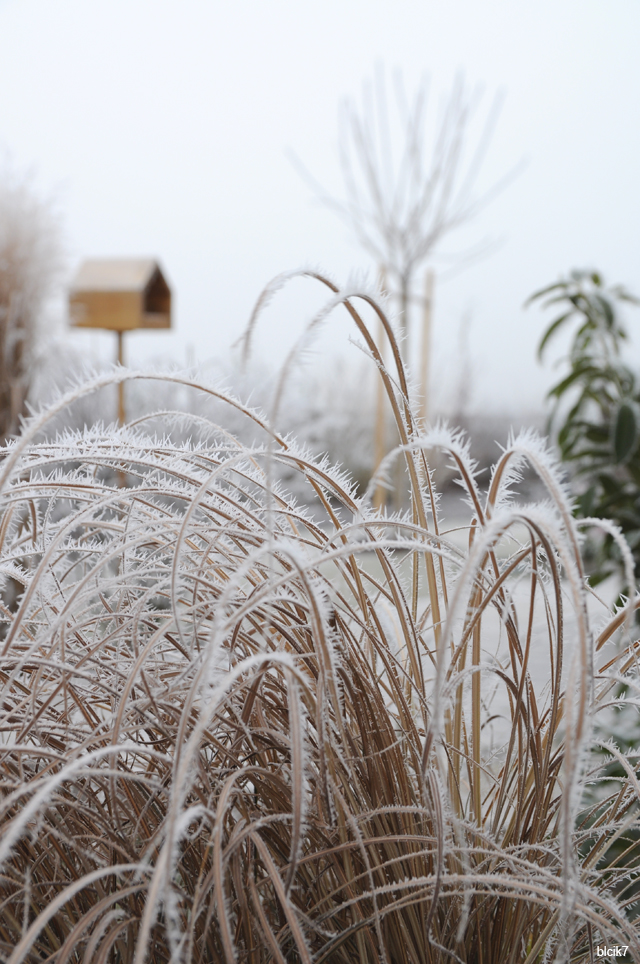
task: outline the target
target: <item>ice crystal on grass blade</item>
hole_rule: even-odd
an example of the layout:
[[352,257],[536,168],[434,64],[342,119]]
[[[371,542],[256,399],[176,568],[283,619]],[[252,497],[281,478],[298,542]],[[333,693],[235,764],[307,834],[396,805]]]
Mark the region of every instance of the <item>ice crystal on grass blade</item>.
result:
[[[308,964],[590,961],[595,945],[629,944],[629,957],[637,961],[640,823],[637,751],[619,742],[595,753],[591,721],[637,702],[637,641],[629,637],[629,607],[611,613],[593,639],[577,532],[565,492],[543,443],[531,434],[510,440],[484,493],[463,439],[441,426],[420,436],[411,407],[399,351],[392,343],[393,374],[352,299],[328,282],[333,309],[346,310],[380,372],[395,415],[410,488],[410,510],[387,517],[358,494],[346,476],[274,430],[265,418],[219,390],[189,381],[215,401],[216,419],[196,444],[171,442],[161,424],[171,425],[177,413],[157,414],[152,435],[145,421],[120,429],[97,427],[47,440],[47,424],[77,399],[110,383],[104,375],[73,391],[26,424],[21,437],[6,447],[1,468],[0,577],[3,581],[0,645],[0,952],[9,964],[31,961],[178,964],[304,962]],[[444,528],[428,458],[439,447],[455,462],[471,515],[465,549]],[[524,459],[537,471],[549,492],[545,505],[524,507],[511,497]],[[254,442],[245,445],[225,429],[220,404],[255,425]],[[279,482],[278,465],[299,477],[296,502]],[[113,379],[145,377],[118,369]]]

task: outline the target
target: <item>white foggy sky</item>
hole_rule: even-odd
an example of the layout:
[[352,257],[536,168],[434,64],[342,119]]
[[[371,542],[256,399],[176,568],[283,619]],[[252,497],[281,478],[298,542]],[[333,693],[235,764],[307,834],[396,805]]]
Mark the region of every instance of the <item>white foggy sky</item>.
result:
[[[40,188],[56,197],[64,222],[71,269],[84,256],[157,254],[175,290],[175,327],[171,333],[131,335],[128,359],[135,365],[154,355],[186,363],[190,349],[200,361],[225,352],[239,334],[263,285],[275,274],[308,263],[322,266],[343,282],[354,268],[372,268],[339,220],[317,203],[284,154],[291,147],[326,188],[341,192],[337,158],[337,108],[342,97],[358,97],[376,63],[402,68],[409,89],[428,71],[437,103],[459,70],[489,93],[503,87],[507,96],[482,180],[488,185],[526,158],[526,169],[460,239],[449,238],[446,250],[487,236],[502,242],[498,251],[436,290],[433,379],[435,401],[448,399],[460,368],[456,358],[460,320],[469,314],[474,408],[504,411],[539,407],[551,374],[535,365],[534,353],[544,320],[535,308],[523,313],[522,303],[530,293],[572,267],[598,266],[608,278],[640,291],[639,0],[322,0],[54,0],[0,0],[0,144],[17,170],[31,169]],[[319,302],[309,283],[274,305],[266,319],[260,351],[273,359]],[[73,336],[89,352],[113,348],[85,331]],[[331,328],[331,338],[347,345],[348,325],[341,319]],[[632,318],[640,342],[640,315]]]

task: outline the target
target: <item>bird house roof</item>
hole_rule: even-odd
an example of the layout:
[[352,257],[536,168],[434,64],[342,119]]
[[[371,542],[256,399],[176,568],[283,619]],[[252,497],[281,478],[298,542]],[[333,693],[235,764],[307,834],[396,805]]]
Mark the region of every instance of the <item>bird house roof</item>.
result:
[[83,262],[79,268],[71,284],[71,291],[144,291],[156,272],[162,273],[158,264],[153,258],[111,258],[109,259],[90,259]]

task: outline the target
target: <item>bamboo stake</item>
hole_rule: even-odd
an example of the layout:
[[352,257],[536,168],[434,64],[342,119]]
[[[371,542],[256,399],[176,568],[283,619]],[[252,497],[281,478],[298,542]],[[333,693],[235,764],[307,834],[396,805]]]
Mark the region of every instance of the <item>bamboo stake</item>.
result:
[[[376,402],[374,436],[374,473],[377,471],[385,455],[386,449],[385,416],[385,388],[380,374],[376,370]],[[373,502],[374,508],[379,509],[386,504],[386,490],[378,484],[374,493]],[[377,335],[377,341],[381,355],[384,357],[384,332],[382,321],[378,318]],[[386,293],[387,289],[386,271],[384,266],[380,266],[379,273],[379,282],[381,290]]]
[[420,378],[421,408],[420,416],[422,431],[426,430],[429,414],[429,377],[431,342],[431,333],[433,304],[434,272],[430,268],[425,271],[425,288],[423,308],[423,321]]

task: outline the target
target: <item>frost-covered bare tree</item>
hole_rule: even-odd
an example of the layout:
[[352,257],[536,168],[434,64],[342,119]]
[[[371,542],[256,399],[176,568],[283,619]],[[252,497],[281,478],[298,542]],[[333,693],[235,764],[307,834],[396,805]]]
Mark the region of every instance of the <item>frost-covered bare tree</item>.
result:
[[58,278],[62,263],[59,225],[51,205],[39,197],[28,180],[3,170],[0,174],[0,439],[6,439],[17,431],[21,415],[25,414],[25,407],[33,377],[43,310]]
[[401,333],[408,334],[410,305],[415,296],[416,274],[436,253],[443,238],[475,217],[505,184],[504,178],[485,191],[478,191],[478,180],[500,111],[501,97],[497,94],[485,110],[482,90],[469,88],[461,74],[455,80],[437,115],[429,107],[429,81],[425,76],[412,96],[408,94],[401,73],[396,72],[391,85],[380,68],[372,80],[364,85],[362,105],[351,99],[344,103],[340,115],[339,148],[344,191],[343,199],[330,195],[302,168],[303,173],[323,202],[339,215],[352,231],[361,246],[384,271],[391,295],[398,300]]

